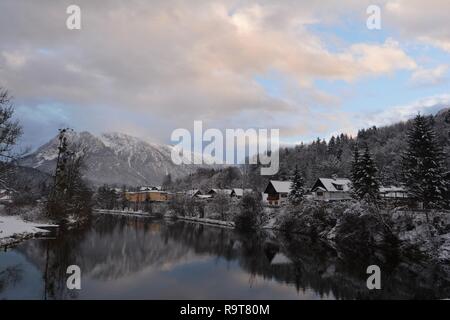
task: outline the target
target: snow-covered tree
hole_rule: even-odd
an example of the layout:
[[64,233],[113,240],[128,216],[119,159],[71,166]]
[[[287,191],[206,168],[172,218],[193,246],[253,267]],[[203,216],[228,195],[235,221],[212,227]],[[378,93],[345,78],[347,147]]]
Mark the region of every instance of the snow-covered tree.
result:
[[360,187],[359,192],[361,198],[367,198],[371,200],[374,200],[378,198],[379,194],[378,170],[374,161],[370,153],[368,146],[366,146],[364,153],[361,158],[360,163],[360,175],[361,173],[360,181]]
[[289,194],[289,201],[293,204],[298,204],[302,202],[304,198],[306,192],[304,180],[297,167],[296,166],[294,173],[294,175],[291,190]]
[[354,197],[357,198],[359,197],[360,182],[361,178],[360,162],[360,158],[359,149],[357,145],[356,144],[353,150],[353,154],[351,170],[352,191]]
[[379,190],[379,184],[377,176],[378,171],[370,153],[368,146],[366,146],[363,154],[361,157],[359,150],[356,145],[353,153],[352,170],[351,174],[353,193],[355,197],[361,199],[365,198],[372,201],[378,198]]
[[414,200],[422,202],[425,208],[438,208],[444,206],[446,201],[445,196],[448,186],[444,164],[444,154],[436,139],[435,134],[429,119],[418,114],[414,120],[412,128],[408,130],[407,143],[407,148],[402,158],[404,182],[409,193]]

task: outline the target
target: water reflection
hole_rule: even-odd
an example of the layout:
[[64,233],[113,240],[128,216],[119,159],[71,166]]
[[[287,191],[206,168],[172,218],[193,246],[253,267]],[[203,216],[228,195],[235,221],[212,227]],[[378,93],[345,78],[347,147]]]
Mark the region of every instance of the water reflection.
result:
[[[192,223],[160,221],[147,219],[106,216],[98,216],[88,229],[73,231],[64,231],[54,240],[31,240],[8,252],[0,254],[0,298],[73,299],[79,298],[144,299],[331,299],[405,299],[420,298],[433,299],[450,297],[450,279],[437,265],[401,260],[395,252],[361,252],[357,254],[337,251],[321,243],[314,242],[309,239],[265,232],[254,234],[240,234],[232,230]],[[366,286],[366,266],[376,264],[382,268],[382,290],[369,291]],[[82,273],[82,290],[66,290],[66,267],[72,264],[80,266]],[[19,296],[23,287],[33,287],[34,296],[29,297],[30,291]]]

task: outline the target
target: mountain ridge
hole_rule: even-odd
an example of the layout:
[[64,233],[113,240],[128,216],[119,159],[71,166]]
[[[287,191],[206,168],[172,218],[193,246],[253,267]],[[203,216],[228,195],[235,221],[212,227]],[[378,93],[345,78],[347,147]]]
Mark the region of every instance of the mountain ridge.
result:
[[[71,131],[68,135],[69,142],[81,145],[86,149],[85,169],[83,175],[89,182],[96,186],[104,184],[136,186],[161,184],[166,174],[171,174],[172,178],[179,178],[194,171],[200,166],[188,165],[175,165],[171,159],[172,146],[147,142],[143,139],[119,132],[108,132],[96,135],[86,131],[79,132]],[[19,162],[20,166],[30,167],[49,174],[53,174],[56,164],[58,142],[58,135],[31,153],[23,157]]]

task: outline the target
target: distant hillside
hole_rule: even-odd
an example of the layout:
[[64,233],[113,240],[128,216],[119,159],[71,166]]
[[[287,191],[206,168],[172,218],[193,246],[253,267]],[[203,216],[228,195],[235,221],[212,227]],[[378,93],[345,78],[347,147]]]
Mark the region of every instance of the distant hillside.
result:
[[[21,192],[30,192],[34,194],[40,193],[51,185],[52,181],[52,177],[48,174],[40,171],[36,169],[26,167],[18,166],[14,166],[9,169],[3,170],[2,179],[7,187]],[[4,186],[0,187],[4,189]]]
[[[368,145],[377,165],[381,182],[385,185],[398,185],[401,178],[401,156],[406,146],[405,142],[407,131],[411,124],[411,120],[379,128],[375,127],[359,130],[357,137],[351,137],[345,134],[333,137],[328,141],[318,139],[310,144],[304,144],[280,149],[280,170],[275,176],[261,176],[259,165],[246,166],[245,170],[231,173],[224,170],[218,170],[208,171],[202,170],[176,182],[175,186],[186,186],[190,185],[194,188],[215,187],[241,187],[243,184],[256,190],[262,191],[270,179],[286,180],[291,177],[296,166],[303,173],[307,185],[311,186],[318,177],[330,177],[335,174],[341,177],[350,177],[352,150],[356,143],[360,145]],[[447,155],[447,167],[450,171],[450,109],[446,108],[431,117],[437,138]]]
[[[374,127],[360,130],[355,138],[343,134],[333,137],[328,141],[319,139],[308,145],[299,145],[294,148],[285,148],[280,151],[280,169],[277,175],[269,179],[288,179],[292,174],[296,165],[304,175],[307,183],[310,187],[318,177],[329,177],[333,174],[343,177],[350,177],[352,150],[356,142],[360,145],[367,144],[376,162],[382,184],[387,185],[399,185],[401,170],[401,156],[406,147],[406,138],[407,130],[411,126],[412,120],[378,128]],[[450,171],[450,108],[439,111],[435,116],[429,116],[432,121],[437,138],[447,156],[447,167]],[[251,172],[251,180],[254,185],[264,185],[270,177],[260,177],[257,167],[253,166]]]

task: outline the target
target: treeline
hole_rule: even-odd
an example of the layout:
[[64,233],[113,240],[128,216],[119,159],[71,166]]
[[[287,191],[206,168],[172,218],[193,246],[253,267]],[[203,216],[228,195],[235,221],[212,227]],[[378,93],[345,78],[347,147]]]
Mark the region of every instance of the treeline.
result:
[[[351,166],[354,150],[357,145],[363,148],[367,146],[371,153],[378,171],[379,178],[382,185],[398,185],[402,178],[402,154],[406,151],[408,130],[413,126],[413,119],[409,121],[379,128],[375,127],[360,130],[355,138],[343,134],[331,137],[329,141],[319,139],[308,145],[301,144],[293,148],[285,148],[280,151],[280,169],[277,175],[269,179],[276,179],[285,180],[292,176],[296,165],[304,177],[307,186],[311,186],[318,177],[330,177],[335,174],[341,177],[351,177]],[[443,110],[435,116],[429,116],[425,117],[436,134],[436,140],[446,154],[450,154],[450,140],[449,133],[450,129],[449,110]],[[450,170],[450,160],[448,156],[445,162],[447,170]]]
[[[95,206],[102,209],[112,210],[113,209],[119,209],[123,210],[129,207],[130,204],[126,197],[127,188],[125,185],[121,188],[111,187],[105,184],[105,185],[101,186],[98,188],[94,198]],[[137,191],[136,189],[131,191]]]
[[[359,130],[356,138],[345,134],[333,136],[327,141],[319,138],[309,144],[300,144],[294,147],[280,148],[280,168],[277,174],[270,176],[260,176],[260,165],[249,165],[238,167],[228,167],[221,169],[209,169],[201,168],[195,173],[173,182],[170,187],[177,189],[186,189],[197,188],[201,189],[216,188],[243,187],[261,191],[265,188],[269,180],[286,180],[293,179],[296,167],[303,179],[306,187],[311,187],[318,177],[330,177],[334,175],[351,178],[352,174],[352,164],[355,148],[368,149],[375,165],[379,184],[385,186],[401,184],[403,180],[402,155],[406,152],[408,131],[412,128],[414,119],[383,127],[373,127]],[[435,141],[447,156],[444,160],[444,169],[450,172],[450,113],[450,109],[440,111],[434,116],[428,116],[424,117],[436,134]]]
[[175,191],[183,191],[191,189],[199,189],[205,192],[213,188],[218,188],[223,189],[249,187],[251,181],[246,181],[243,169],[242,168],[236,167],[226,167],[221,169],[211,168],[200,168],[194,173],[190,174],[185,177],[176,180],[167,184],[168,179],[165,179],[165,183],[163,185],[165,189]]

